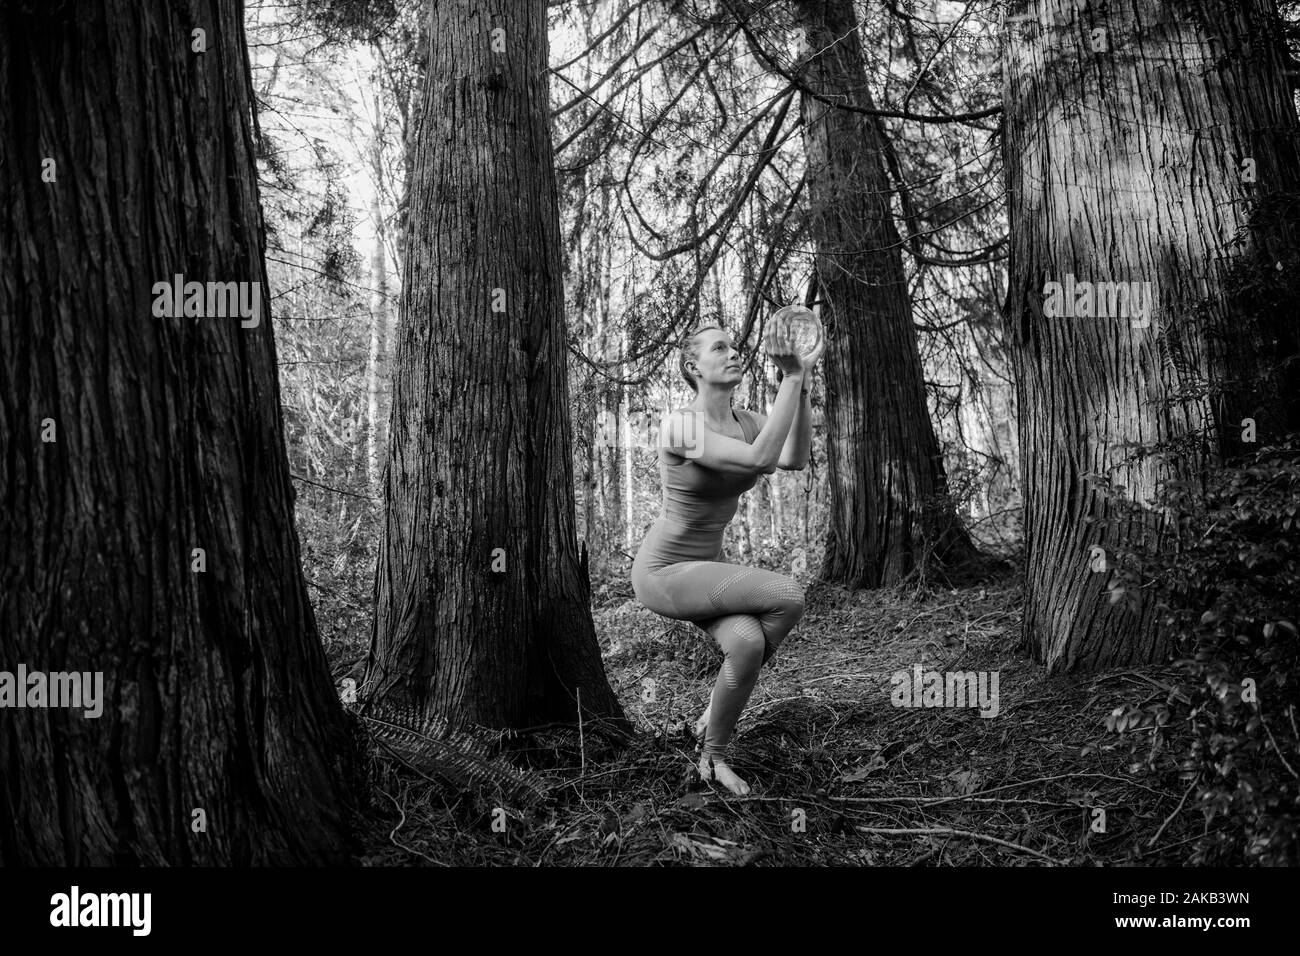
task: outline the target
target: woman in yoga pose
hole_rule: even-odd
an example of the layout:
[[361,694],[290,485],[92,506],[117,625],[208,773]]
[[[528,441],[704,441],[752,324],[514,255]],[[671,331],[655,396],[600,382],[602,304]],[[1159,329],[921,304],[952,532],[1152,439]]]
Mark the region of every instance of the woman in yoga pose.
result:
[[727,766],[729,741],[763,664],[769,660],[803,614],[803,589],[793,578],[770,571],[720,562],[725,529],[737,509],[739,495],[753,487],[759,475],[777,470],[802,470],[807,464],[811,439],[811,412],[807,393],[811,371],[824,349],[824,339],[803,359],[796,353],[788,319],[808,310],[787,306],[773,315],[766,350],[784,374],[770,417],[754,411],[731,408],[731,394],[741,377],[739,355],[727,333],[716,325],[697,329],[683,344],[679,367],[696,396],[691,404],[663,417],[658,448],[663,498],[661,513],[641,544],[632,567],[632,587],[639,602],[662,616],[694,622],[715,639],[725,656],[708,705],[696,724],[696,735],[704,735],[699,774],[742,796],[751,788]]

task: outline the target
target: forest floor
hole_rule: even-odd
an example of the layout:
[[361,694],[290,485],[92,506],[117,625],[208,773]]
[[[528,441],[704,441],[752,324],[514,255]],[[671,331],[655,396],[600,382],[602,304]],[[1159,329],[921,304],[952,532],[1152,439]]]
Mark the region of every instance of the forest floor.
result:
[[[742,798],[699,780],[693,725],[707,701],[722,656],[702,630],[649,613],[628,594],[607,594],[594,614],[607,672],[638,732],[629,746],[617,747],[591,728],[540,730],[513,741],[511,757],[547,795],[531,808],[495,810],[491,796],[449,789],[394,763],[377,762],[372,775],[378,796],[364,833],[367,865],[509,865],[1186,865],[1206,826],[1175,766],[1180,725],[1112,732],[1105,719],[1116,709],[1168,698],[1174,674],[1156,667],[1050,678],[1018,648],[1020,593],[1011,576],[967,588],[898,592],[809,587],[804,617],[759,679],[733,742],[733,767],[754,789]],[[923,671],[997,673],[997,708],[895,706],[893,674]]]

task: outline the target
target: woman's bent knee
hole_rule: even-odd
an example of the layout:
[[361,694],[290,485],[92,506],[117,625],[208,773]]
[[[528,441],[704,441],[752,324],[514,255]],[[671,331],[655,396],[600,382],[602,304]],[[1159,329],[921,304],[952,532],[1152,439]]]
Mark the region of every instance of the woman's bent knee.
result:
[[763,589],[764,595],[773,605],[775,610],[797,618],[802,615],[805,604],[805,592],[803,587],[792,578],[781,576],[769,582]]
[[766,637],[760,622],[750,614],[731,615],[724,626],[730,632],[720,636],[724,651],[730,659],[735,670],[742,674],[756,673],[761,666],[766,652]]

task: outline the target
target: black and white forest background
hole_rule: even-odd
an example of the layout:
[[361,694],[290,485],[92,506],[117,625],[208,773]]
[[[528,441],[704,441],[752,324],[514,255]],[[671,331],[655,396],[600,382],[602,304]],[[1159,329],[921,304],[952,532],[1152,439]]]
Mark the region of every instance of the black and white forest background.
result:
[[[598,892],[592,873],[617,866],[629,882],[725,868],[859,887],[854,907],[934,919],[917,901],[937,893],[959,921],[1014,893],[1020,912],[997,930],[1028,939],[1038,919],[1110,940],[1157,927],[1201,932],[1231,947],[1266,925],[1294,927],[1273,878],[1300,859],[1300,3],[1273,0],[6,0],[0,3],[0,851],[0,924],[87,939],[203,938],[199,902],[243,895],[243,919],[287,926],[273,893],[313,893],[322,912],[446,886],[545,895],[539,868]],[[417,920],[418,902],[384,918]]]

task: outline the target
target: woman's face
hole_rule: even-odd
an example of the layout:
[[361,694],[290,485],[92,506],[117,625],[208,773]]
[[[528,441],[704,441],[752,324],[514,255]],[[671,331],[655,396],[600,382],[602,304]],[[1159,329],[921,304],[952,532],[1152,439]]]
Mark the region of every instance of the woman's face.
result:
[[722,330],[711,329],[700,332],[697,339],[698,355],[696,362],[703,383],[733,387],[741,381],[741,355],[733,346],[730,336]]

